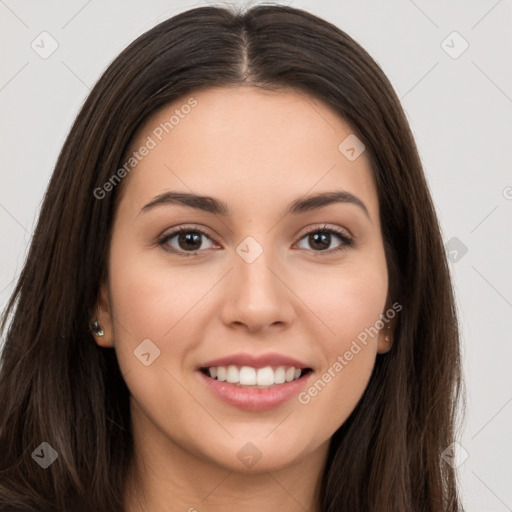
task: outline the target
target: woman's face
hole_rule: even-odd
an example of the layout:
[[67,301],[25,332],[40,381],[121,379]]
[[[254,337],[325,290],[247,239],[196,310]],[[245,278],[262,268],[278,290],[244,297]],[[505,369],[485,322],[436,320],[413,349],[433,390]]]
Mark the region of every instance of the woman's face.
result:
[[[154,457],[182,454],[238,472],[277,470],[327,450],[329,439],[353,411],[368,383],[377,354],[390,349],[383,332],[372,335],[387,307],[388,276],[380,227],[378,197],[365,152],[355,145],[350,126],[322,102],[290,90],[274,92],[244,87],[210,89],[186,96],[153,115],[140,130],[132,146],[133,156],[115,217],[108,264],[108,282],[102,288],[98,317],[107,332],[100,344],[114,347],[131,396],[131,411],[135,436]],[[346,193],[335,201],[312,200],[288,211],[294,203],[321,194]],[[224,382],[205,375],[208,368]]]

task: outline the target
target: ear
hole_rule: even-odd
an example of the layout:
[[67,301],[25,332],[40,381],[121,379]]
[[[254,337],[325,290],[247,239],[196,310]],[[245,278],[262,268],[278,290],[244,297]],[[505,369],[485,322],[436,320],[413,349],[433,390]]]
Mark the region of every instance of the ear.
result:
[[393,343],[393,339],[394,329],[388,324],[378,333],[378,342],[377,353],[382,354],[387,353],[391,348]]
[[[385,310],[383,314],[383,320],[384,326],[380,331],[378,335],[378,342],[377,353],[382,354],[387,353],[391,348],[393,344],[393,339],[395,331],[396,322],[397,314],[394,310],[391,305],[391,301],[388,300]],[[390,316],[387,312],[391,311],[395,313],[392,318]]]
[[100,286],[97,303],[95,309],[95,316],[91,319],[91,323],[97,320],[102,328],[103,332],[102,336],[93,335],[96,342],[100,347],[110,348],[114,346],[113,339],[113,320],[111,312],[111,308],[106,280],[103,280]]

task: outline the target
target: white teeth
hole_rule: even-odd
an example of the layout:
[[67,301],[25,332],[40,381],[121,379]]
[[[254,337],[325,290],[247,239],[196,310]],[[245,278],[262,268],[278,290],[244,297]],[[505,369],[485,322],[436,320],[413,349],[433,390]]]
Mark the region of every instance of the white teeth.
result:
[[274,372],[272,368],[270,367],[263,367],[265,368],[258,369],[257,376],[257,385],[262,386],[270,386],[274,384]]
[[291,367],[286,372],[286,377],[285,375],[286,382],[291,382],[294,378],[295,372],[295,368]]
[[237,367],[233,365],[229,365],[227,369],[227,374],[226,379],[228,383],[235,383],[239,382],[239,371]]
[[256,386],[267,387],[292,381],[300,378],[302,372],[299,368],[279,366],[274,368],[270,366],[257,369],[247,366],[238,367],[234,365],[230,365],[226,367],[222,366],[208,368],[208,372],[211,378],[224,382],[225,381],[242,386]]
[[239,381],[241,385],[255,385],[257,380],[256,371],[254,368],[246,366],[245,366],[240,369],[239,376]]
[[281,384],[285,382],[286,380],[285,376],[286,374],[285,368],[281,366],[276,369],[274,373],[274,380],[275,384]]

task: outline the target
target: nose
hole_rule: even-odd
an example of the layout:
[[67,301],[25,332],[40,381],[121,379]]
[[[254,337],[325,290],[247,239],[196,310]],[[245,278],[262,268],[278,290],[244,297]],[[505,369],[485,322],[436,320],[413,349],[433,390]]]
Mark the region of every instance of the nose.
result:
[[293,303],[294,295],[286,281],[286,274],[277,260],[270,257],[271,250],[265,250],[258,258],[250,263],[235,253],[234,258],[234,268],[229,272],[227,285],[225,289],[226,294],[222,306],[221,317],[226,326],[243,328],[252,333],[265,330],[271,327],[283,329],[291,325],[295,317],[295,311]]

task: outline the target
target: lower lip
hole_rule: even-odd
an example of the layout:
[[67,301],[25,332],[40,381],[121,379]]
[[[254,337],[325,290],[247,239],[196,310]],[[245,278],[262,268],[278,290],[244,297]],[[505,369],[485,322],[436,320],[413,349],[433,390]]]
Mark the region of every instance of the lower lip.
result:
[[226,382],[222,382],[209,377],[199,370],[200,376],[211,391],[219,398],[228,404],[232,406],[247,410],[256,411],[260,411],[269,410],[285,403],[295,396],[297,396],[304,387],[312,374],[311,371],[299,379],[286,383],[280,384],[267,388],[247,388]]

